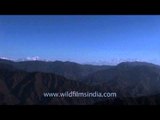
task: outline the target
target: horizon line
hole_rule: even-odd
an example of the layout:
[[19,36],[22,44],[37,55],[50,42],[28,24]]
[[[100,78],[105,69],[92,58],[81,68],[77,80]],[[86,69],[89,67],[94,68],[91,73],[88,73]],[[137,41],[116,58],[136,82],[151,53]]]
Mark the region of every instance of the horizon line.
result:
[[15,62],[21,62],[34,61],[49,62],[57,62],[55,61],[63,62],[70,62],[83,65],[92,65],[101,66],[106,65],[111,66],[115,66],[121,63],[126,62],[140,62],[149,63],[157,65],[160,65],[160,64],[148,61],[140,60],[122,60],[116,63],[113,63],[112,61],[112,63],[108,61],[104,61],[94,62],[80,62],[69,60],[62,60],[54,59],[56,60],[39,59],[41,58],[35,59],[12,59],[5,57],[0,57],[0,59],[5,60],[7,60]]

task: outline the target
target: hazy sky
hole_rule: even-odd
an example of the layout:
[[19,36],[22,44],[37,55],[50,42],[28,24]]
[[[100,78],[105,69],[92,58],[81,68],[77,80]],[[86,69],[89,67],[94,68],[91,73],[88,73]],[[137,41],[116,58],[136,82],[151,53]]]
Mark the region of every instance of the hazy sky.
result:
[[81,63],[87,63],[104,64],[102,63],[113,64],[121,61],[128,60],[139,60],[157,63],[160,64],[160,16],[147,15],[147,16],[142,15],[136,16],[132,15],[128,16],[123,15],[96,15],[76,15],[49,15],[51,16],[43,15],[40,16],[36,15],[15,15],[11,16],[4,15],[0,15],[0,56],[16,59],[23,58],[38,56],[42,59],[69,61],[73,61]]

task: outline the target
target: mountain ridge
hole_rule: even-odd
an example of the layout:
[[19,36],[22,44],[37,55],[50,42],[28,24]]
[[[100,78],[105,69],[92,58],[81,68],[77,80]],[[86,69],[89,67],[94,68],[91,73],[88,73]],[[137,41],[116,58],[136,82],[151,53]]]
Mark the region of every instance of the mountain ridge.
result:
[[[16,79],[20,79],[23,75],[25,73],[32,77],[27,78],[32,80],[35,79],[33,74],[35,73],[43,75],[53,74],[58,75],[62,77],[66,80],[66,84],[68,81],[67,79],[71,80],[75,82],[73,86],[72,85],[71,83],[70,87],[71,87],[75,86],[76,84],[83,83],[82,87],[78,88],[82,90],[83,86],[96,86],[96,89],[100,89],[104,91],[112,91],[117,93],[119,97],[134,97],[147,96],[160,93],[160,67],[157,65],[151,63],[141,62],[123,62],[119,64],[116,66],[101,66],[101,68],[97,68],[97,66],[84,65],[80,65],[76,63],[68,62],[63,62],[59,61],[53,62],[31,61],[26,62],[22,62],[14,63],[16,62],[2,60],[0,63],[1,79],[6,77],[6,81],[8,81],[6,85],[11,85],[13,81],[9,82],[10,78],[10,74],[11,72],[15,72],[15,74],[13,78],[11,77],[12,79],[16,77],[16,75],[20,76]],[[52,71],[44,72],[45,70],[49,70],[48,67],[52,70],[56,70],[57,71]],[[64,85],[61,89],[66,90],[65,86]],[[16,82],[13,86],[8,86],[11,87],[16,86]],[[45,83],[41,85],[39,85],[45,87]],[[19,87],[23,86],[23,84],[22,83]],[[21,83],[26,82],[26,80],[25,80]],[[16,80],[17,83],[20,80]],[[19,91],[15,91],[16,94]],[[43,81],[43,76],[42,78],[40,77]],[[3,82],[1,83],[5,86]],[[76,79],[71,79],[71,78],[75,78]],[[6,87],[3,88],[6,89]]]
[[16,62],[9,60],[1,60],[0,58],[0,63],[5,64],[6,64],[10,65],[16,69],[21,70],[23,70],[29,72],[37,72],[35,71],[50,73],[55,73],[66,77],[67,78],[75,80],[78,80],[82,78],[82,77],[99,70],[103,69],[107,69],[113,66],[101,65],[103,66],[93,65],[86,65],[80,64],[73,62],[65,61],[67,62],[57,61],[52,62],[48,61],[49,62],[43,61],[24,61]]
[[50,105],[48,104],[55,105],[85,105],[94,104],[97,100],[98,102],[99,98],[79,98],[57,97],[45,98],[42,93],[53,93],[51,92],[58,93],[62,93],[67,91],[71,91],[88,92],[86,91],[92,92],[100,90],[99,88],[92,86],[87,85],[81,82],[68,79],[62,76],[57,75],[52,73],[34,72],[30,72],[30,73],[23,71],[16,71],[0,70],[0,104],[3,105],[5,104],[10,105],[32,105],[30,104],[39,105]]
[[160,67],[149,64],[141,65],[128,65],[128,62],[127,65],[123,63],[123,64],[117,66],[107,70],[102,70],[92,74],[86,77],[83,81],[88,84],[97,85],[102,85],[107,87],[112,86],[113,89],[111,90],[116,91],[122,91],[120,92],[125,94],[123,95],[135,96],[139,96],[156,94],[160,93]]

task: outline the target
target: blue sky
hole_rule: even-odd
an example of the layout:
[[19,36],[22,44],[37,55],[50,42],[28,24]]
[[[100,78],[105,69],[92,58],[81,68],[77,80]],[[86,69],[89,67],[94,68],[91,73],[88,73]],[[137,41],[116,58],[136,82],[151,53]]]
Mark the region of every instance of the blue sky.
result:
[[42,59],[54,60],[71,61],[82,63],[105,64],[114,64],[123,61],[132,61],[137,60],[156,63],[160,65],[160,16],[156,15],[125,15],[62,15],[0,15],[0,56],[16,59],[38,56]]

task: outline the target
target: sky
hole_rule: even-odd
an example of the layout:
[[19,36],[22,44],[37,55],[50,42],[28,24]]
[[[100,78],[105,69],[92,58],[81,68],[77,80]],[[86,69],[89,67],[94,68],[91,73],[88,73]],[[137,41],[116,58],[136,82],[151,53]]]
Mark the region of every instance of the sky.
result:
[[0,57],[4,57],[12,59],[35,59],[56,60],[69,61],[81,63],[100,64],[116,64],[120,62],[127,61],[143,61],[155,63],[160,65],[160,15],[0,15]]

